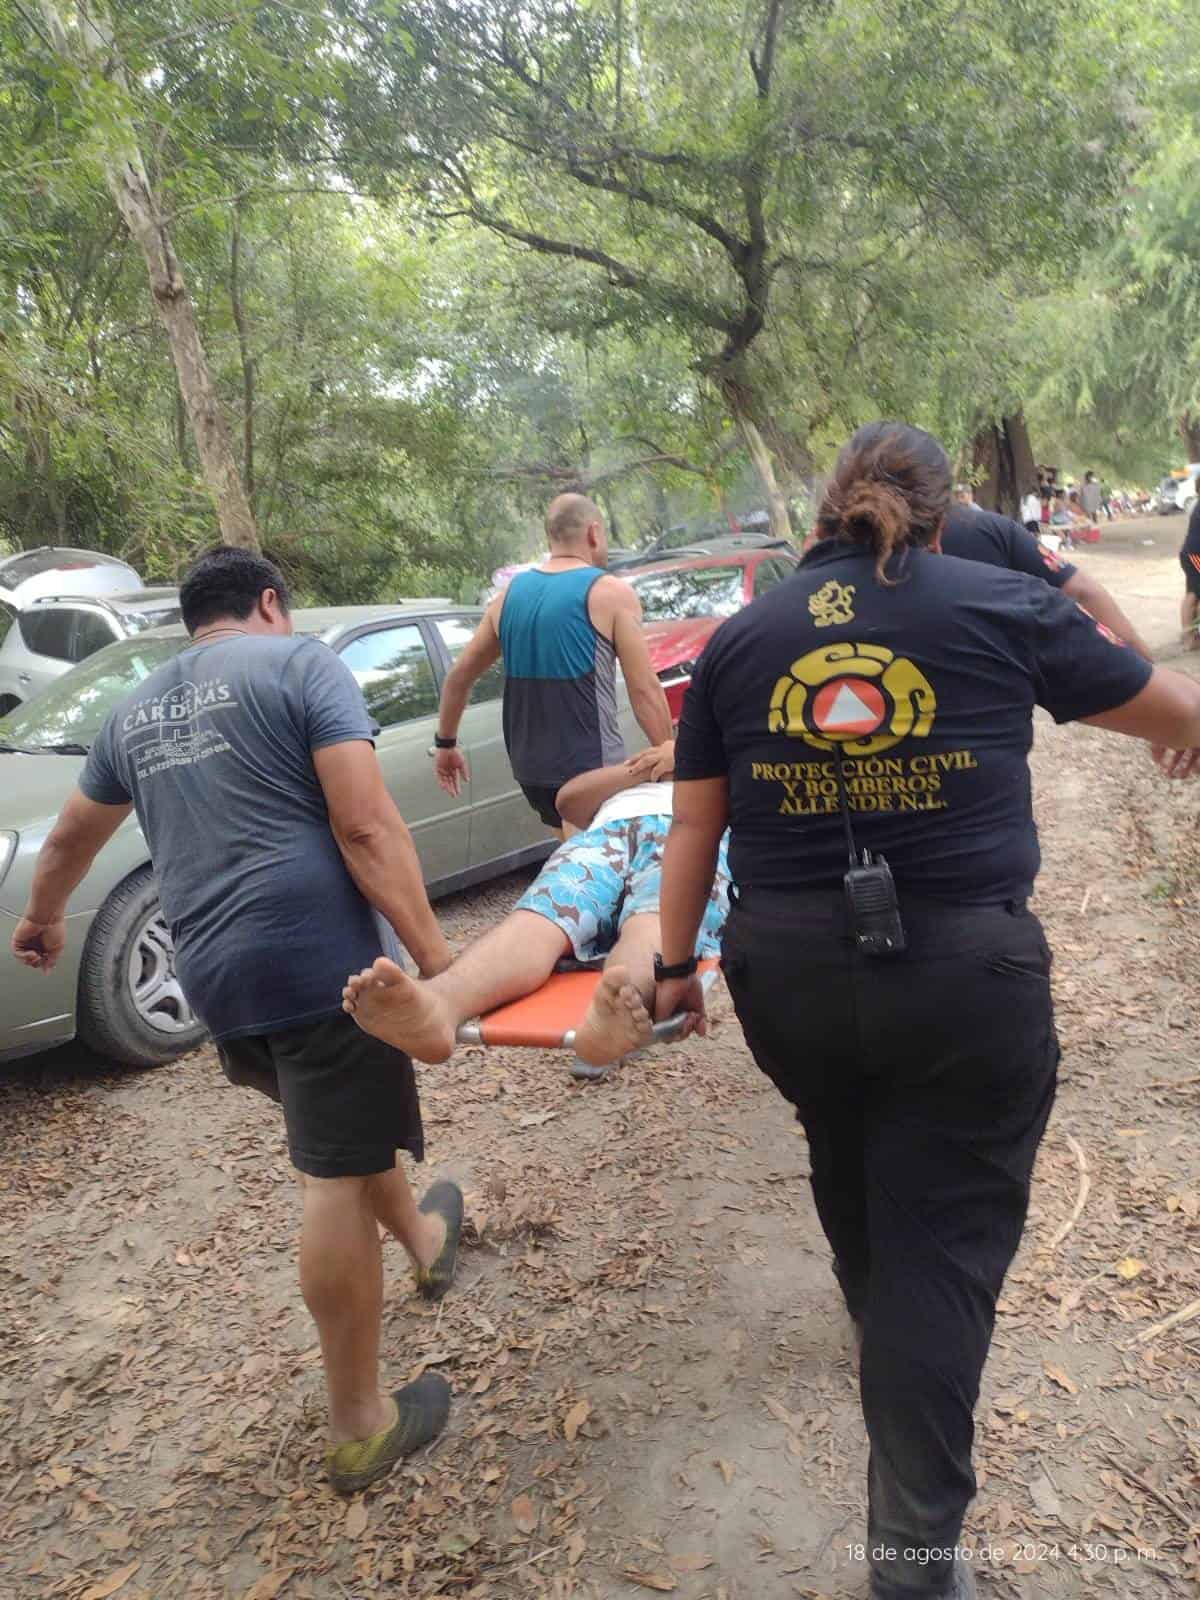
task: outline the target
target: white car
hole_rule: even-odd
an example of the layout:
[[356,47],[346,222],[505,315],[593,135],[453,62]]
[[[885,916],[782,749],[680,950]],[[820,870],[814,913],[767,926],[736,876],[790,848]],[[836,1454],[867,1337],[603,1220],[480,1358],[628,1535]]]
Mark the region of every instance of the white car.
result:
[[120,594],[40,597],[17,609],[0,600],[0,717],[7,714],[107,644],[180,619],[178,592],[175,588],[142,588]]
[[36,599],[57,595],[101,595],[125,593],[142,587],[142,578],[130,564],[107,554],[83,549],[44,546],[0,557],[0,600],[17,610]]
[[1200,464],[1189,464],[1182,477],[1171,476],[1164,480],[1159,490],[1157,508],[1160,514],[1170,514],[1179,510],[1189,515],[1196,504],[1200,486]]

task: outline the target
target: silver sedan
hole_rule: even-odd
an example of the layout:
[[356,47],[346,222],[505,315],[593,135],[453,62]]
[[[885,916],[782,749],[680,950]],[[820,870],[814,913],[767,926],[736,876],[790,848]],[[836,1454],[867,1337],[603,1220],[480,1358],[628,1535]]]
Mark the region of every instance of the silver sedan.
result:
[[[153,630],[108,646],[0,721],[0,1059],[29,1053],[79,1036],[97,1052],[133,1065],[155,1065],[192,1050],[205,1036],[176,980],[170,935],[161,912],[146,843],[133,815],[116,833],[70,901],[68,953],[48,976],[5,958],[16,919],[24,909],[37,852],[78,776],[91,741],[111,709],[187,641],[181,626]],[[476,628],[480,612],[428,599],[390,606],[297,610],[295,629],[322,638],[350,666],[382,731],[376,745],[387,783],[413,835],[431,896],[438,896],[543,859],[555,843],[532,812],[512,775],[501,733],[502,668],[494,666],[477,685],[459,731],[472,776],[457,798],[448,797],[435,782],[429,757],[443,675]],[[622,691],[621,721],[630,749],[637,747],[636,726]]]

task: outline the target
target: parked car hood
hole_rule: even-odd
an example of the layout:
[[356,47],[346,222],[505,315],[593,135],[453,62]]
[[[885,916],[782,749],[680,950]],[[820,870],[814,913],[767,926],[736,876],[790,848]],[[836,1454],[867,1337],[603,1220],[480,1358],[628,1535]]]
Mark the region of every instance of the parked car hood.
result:
[[80,756],[49,753],[21,754],[0,752],[0,830],[21,832],[50,822],[55,818],[78,780],[84,761]]
[[658,621],[645,624],[644,631],[653,665],[657,673],[679,663],[696,659],[723,619],[714,616],[676,621]]

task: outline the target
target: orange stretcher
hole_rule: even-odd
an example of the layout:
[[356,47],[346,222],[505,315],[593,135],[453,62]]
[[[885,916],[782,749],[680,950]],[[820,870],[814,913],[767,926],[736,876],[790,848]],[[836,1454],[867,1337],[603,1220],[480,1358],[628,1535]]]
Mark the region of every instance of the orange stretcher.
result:
[[[473,1022],[461,1024],[457,1031],[457,1042],[491,1047],[511,1046],[572,1050],[576,1031],[585,1015],[601,975],[600,967],[555,971],[541,988],[522,998],[499,1007]],[[682,1013],[653,1025],[653,1043],[668,1043],[678,1038],[685,1020]],[[571,1071],[576,1078],[597,1079],[606,1076],[610,1068],[589,1065],[577,1059]],[[700,963],[701,982],[706,996],[717,978],[718,961],[709,959]]]

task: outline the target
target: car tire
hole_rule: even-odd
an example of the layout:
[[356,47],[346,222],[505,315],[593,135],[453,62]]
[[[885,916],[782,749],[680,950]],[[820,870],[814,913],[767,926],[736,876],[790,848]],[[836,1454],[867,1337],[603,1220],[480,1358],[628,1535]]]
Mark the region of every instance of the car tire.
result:
[[83,1042],[96,1053],[128,1066],[149,1067],[165,1064],[201,1045],[207,1032],[186,1003],[175,975],[173,945],[161,913],[156,882],[148,865],[133,873],[112,892],[94,919],[84,947],[79,976],[77,1031]]
[[21,701],[16,697],[11,695],[0,696],[0,717],[6,716],[20,705]]

